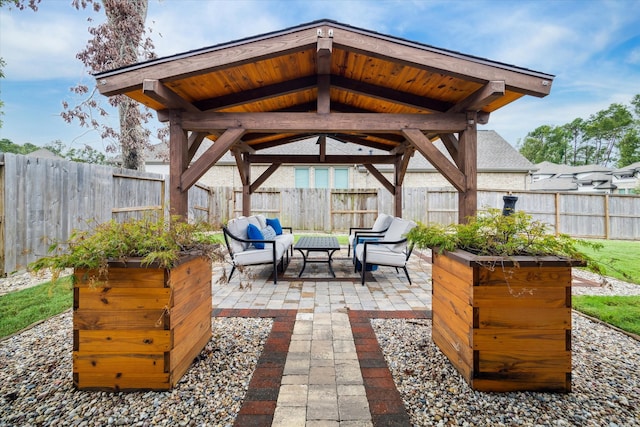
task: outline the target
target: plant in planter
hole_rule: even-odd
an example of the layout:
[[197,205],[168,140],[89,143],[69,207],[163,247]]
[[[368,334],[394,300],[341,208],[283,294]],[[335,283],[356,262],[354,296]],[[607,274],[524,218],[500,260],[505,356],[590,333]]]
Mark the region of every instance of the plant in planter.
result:
[[97,225],[89,231],[76,231],[67,242],[51,245],[51,254],[31,264],[32,271],[50,269],[56,278],[63,269],[74,268],[74,314],[73,373],[74,385],[80,389],[97,389],[113,391],[149,389],[161,390],[170,388],[176,384],[211,337],[211,294],[212,262],[220,262],[224,256],[221,244],[211,237],[212,226],[205,223],[187,223],[174,218],[166,221],[161,217],[147,217],[120,223],[113,221]]
[[584,266],[599,273],[600,267],[596,261],[579,250],[580,244],[595,247],[599,245],[562,235],[556,236],[549,234],[547,226],[520,211],[504,217],[498,209],[489,209],[464,224],[455,224],[447,226],[420,224],[408,234],[408,239],[420,248],[431,248],[433,255],[433,332],[433,340],[472,387],[482,391],[509,391],[520,390],[569,392],[571,387],[571,266]]

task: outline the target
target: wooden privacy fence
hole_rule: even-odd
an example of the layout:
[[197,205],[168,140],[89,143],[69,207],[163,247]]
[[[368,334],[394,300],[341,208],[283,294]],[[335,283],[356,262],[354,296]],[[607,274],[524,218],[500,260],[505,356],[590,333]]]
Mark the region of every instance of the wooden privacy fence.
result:
[[[44,255],[51,241],[65,241],[74,229],[86,229],[94,223],[138,217],[149,211],[168,213],[168,176],[73,162],[0,153],[0,275],[23,269],[31,262]],[[281,218],[283,225],[292,226],[296,232],[307,231],[345,233],[352,226],[371,226],[379,212],[393,214],[393,196],[384,189],[359,189],[351,190],[283,188],[259,190],[252,195],[252,213]],[[613,239],[640,240],[640,196],[572,193],[521,192],[512,193],[519,198],[516,207],[549,224],[552,231],[579,237]],[[402,217],[426,223],[450,224],[457,221],[458,194],[454,189],[403,188]],[[213,188],[197,185],[189,189],[189,216],[219,225],[241,214],[242,190],[226,187]],[[491,207],[502,208],[505,191],[478,191],[478,208]]]
[[[133,217],[138,217],[152,211],[167,213],[168,189],[168,179],[161,175],[62,160],[39,158],[4,153],[0,153],[0,275],[24,269],[31,262],[46,254],[51,242],[67,240],[73,230],[86,230],[96,223],[101,223],[113,219],[120,221]],[[208,219],[210,192],[197,185],[190,190],[190,214],[195,217],[202,217],[199,204],[204,202],[207,207],[206,217]]]

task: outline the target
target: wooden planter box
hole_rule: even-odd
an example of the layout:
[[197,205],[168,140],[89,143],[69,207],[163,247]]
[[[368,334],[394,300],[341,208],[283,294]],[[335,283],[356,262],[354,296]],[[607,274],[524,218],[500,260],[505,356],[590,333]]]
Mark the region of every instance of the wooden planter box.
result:
[[212,309],[211,286],[211,261],[204,257],[186,257],[180,264],[170,270],[162,268],[142,267],[138,259],[125,263],[111,263],[108,272],[108,281],[93,285],[87,281],[87,270],[75,270],[74,300],[73,379],[75,387],[82,390],[93,389],[112,391],[153,390],[168,390],[178,382],[211,337],[211,313]]
[[[571,388],[571,267],[568,261],[553,257],[536,258],[530,257],[513,257],[519,266],[507,261],[495,263],[496,258],[476,256],[464,251],[438,253],[433,250],[433,340],[474,390],[483,391],[552,391],[569,392]],[[489,267],[493,260],[494,268]]]

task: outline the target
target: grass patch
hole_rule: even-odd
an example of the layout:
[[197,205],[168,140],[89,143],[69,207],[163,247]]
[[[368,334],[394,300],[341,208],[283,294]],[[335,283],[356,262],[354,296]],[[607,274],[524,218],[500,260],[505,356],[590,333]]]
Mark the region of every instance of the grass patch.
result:
[[294,237],[294,242],[297,242],[301,237],[306,236],[332,236],[337,238],[340,245],[347,245],[348,243],[348,236],[343,234],[327,234],[319,233],[317,234],[303,234],[299,235],[295,234]]
[[590,240],[603,245],[603,248],[597,251],[587,247],[579,246],[580,249],[601,263],[605,270],[605,275],[629,282],[640,284],[640,241],[606,240]]
[[59,279],[54,286],[51,282],[46,282],[36,286],[0,296],[0,338],[13,334],[34,323],[43,320],[60,313],[72,307],[73,301],[73,295],[72,276],[67,276]]
[[572,302],[573,308],[584,313],[629,332],[640,335],[640,296],[593,296],[583,295],[581,296],[572,296]]

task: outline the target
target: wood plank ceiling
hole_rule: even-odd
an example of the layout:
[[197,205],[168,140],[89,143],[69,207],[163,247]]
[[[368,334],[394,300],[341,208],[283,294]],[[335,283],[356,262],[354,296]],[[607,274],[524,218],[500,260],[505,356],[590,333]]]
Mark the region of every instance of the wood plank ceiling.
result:
[[[389,159],[376,159],[397,163],[396,183],[382,182],[390,189],[400,186],[410,155],[419,150],[462,193],[475,192],[475,159],[475,149],[461,154],[459,146],[466,147],[463,133],[473,131],[470,143],[475,144],[476,125],[487,123],[492,112],[526,95],[545,97],[550,91],[554,76],[388,36],[327,20],[320,20],[288,29],[150,61],[95,75],[99,91],[106,96],[124,94],[157,111],[160,121],[171,121],[190,133],[184,144],[184,154],[179,162],[187,165],[204,137],[216,141],[205,158],[189,166],[172,166],[172,174],[180,175],[179,191],[185,193],[229,148],[235,153],[248,196],[253,190],[248,173],[248,165],[275,159],[260,158],[260,150],[317,135],[320,139],[327,137],[388,151]],[[432,147],[431,141],[441,137],[454,160],[454,165]],[[317,155],[305,156],[305,163],[332,163],[323,155],[321,142]],[[465,213],[475,213],[475,195],[470,193],[471,199],[461,202],[466,204]],[[348,163],[371,164],[371,158],[343,159]],[[169,143],[180,144],[177,132]],[[283,158],[280,163],[296,160]]]

